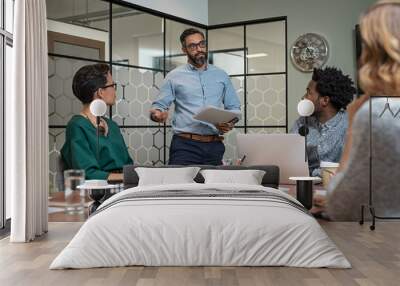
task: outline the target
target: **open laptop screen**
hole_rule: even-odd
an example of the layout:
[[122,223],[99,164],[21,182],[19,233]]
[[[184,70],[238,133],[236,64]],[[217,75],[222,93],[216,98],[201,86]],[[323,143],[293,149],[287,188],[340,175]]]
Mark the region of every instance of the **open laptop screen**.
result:
[[246,156],[242,164],[245,166],[256,165],[277,165],[280,170],[280,184],[295,184],[294,181],[289,180],[289,177],[296,176],[309,176],[308,164],[305,160],[305,142],[304,137],[297,134],[237,134],[237,145],[239,158]]

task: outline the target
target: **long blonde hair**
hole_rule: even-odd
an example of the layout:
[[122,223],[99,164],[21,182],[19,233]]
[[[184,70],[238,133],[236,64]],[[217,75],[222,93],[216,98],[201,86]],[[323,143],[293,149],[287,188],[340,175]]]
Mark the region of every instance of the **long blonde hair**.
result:
[[359,76],[361,87],[367,95],[377,95],[400,96],[400,0],[381,0],[367,10],[365,14],[361,17],[360,26],[363,43],[363,48],[360,62],[361,66]]

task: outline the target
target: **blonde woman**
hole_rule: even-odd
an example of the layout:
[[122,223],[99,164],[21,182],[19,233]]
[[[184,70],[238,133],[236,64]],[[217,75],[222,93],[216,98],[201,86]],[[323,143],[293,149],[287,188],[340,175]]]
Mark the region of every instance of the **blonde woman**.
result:
[[[365,94],[348,106],[349,125],[346,142],[341,160],[339,172],[333,179],[328,189],[327,213],[332,220],[360,220],[360,205],[369,203],[370,167],[372,171],[371,182],[375,210],[377,216],[400,216],[400,70],[400,0],[396,1],[379,1],[368,9],[361,19],[360,25],[363,47],[359,77],[361,86]],[[370,164],[370,153],[372,155]],[[370,142],[372,147],[370,151]]]

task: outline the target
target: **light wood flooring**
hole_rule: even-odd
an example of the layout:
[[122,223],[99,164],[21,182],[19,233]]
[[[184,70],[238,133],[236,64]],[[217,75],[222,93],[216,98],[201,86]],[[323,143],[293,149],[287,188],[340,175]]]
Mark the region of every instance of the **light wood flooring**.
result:
[[35,285],[69,286],[80,285],[132,285],[143,286],[164,285],[168,286],[191,285],[225,285],[229,286],[240,285],[252,286],[271,285],[374,285],[400,285],[400,222],[378,222],[376,231],[369,231],[368,224],[361,226],[356,223],[338,223],[321,221],[321,224],[331,238],[344,253],[352,264],[353,268],[348,270],[334,269],[314,269],[279,267],[130,267],[75,270],[48,270],[49,264],[75,234],[82,224],[78,222],[49,223],[49,233],[31,243],[23,244],[9,243],[8,237],[0,241],[0,286]]

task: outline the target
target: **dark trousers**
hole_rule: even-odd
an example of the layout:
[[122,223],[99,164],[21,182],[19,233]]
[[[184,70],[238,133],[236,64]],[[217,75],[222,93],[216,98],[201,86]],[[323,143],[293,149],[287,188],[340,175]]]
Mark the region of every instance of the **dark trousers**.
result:
[[169,160],[169,165],[222,165],[222,159],[225,151],[225,147],[222,141],[204,142],[195,141],[191,139],[184,138],[174,135],[171,142]]

